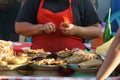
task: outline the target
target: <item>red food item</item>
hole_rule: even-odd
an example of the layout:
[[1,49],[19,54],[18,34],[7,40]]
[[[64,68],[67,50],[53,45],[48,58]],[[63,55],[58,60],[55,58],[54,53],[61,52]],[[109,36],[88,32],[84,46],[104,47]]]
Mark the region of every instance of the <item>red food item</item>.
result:
[[66,24],[61,24],[61,27],[65,28],[69,28],[70,27]]
[[74,69],[70,68],[69,67],[65,68],[61,66],[58,68],[58,70],[59,74],[63,76],[68,76],[72,75],[75,71]]
[[64,21],[65,22],[69,23],[70,21],[67,19],[69,18],[63,17]]
[[65,17],[63,17],[64,22],[65,23],[61,24],[61,27],[65,28],[69,28],[68,24],[66,23],[70,23],[68,19]]

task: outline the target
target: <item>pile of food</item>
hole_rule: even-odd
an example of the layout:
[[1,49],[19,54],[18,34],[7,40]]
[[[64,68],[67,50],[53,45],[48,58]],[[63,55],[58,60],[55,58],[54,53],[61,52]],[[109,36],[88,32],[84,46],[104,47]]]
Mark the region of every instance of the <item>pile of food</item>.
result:
[[12,45],[13,43],[10,41],[8,41],[0,40],[0,65],[5,65],[3,66],[8,65],[14,65],[25,64],[27,61],[28,60],[27,57],[23,56],[18,56],[14,55],[14,50],[13,52]]
[[96,54],[106,56],[107,54],[107,52],[109,48],[115,37],[112,38],[108,41],[100,46],[99,45],[96,49]]
[[31,49],[28,49],[24,50],[24,53],[21,53],[28,56],[29,58],[29,59],[28,63],[32,64],[43,65],[63,65],[72,64],[76,64],[81,68],[97,67],[100,67],[103,61],[99,58],[99,56],[94,53],[86,52],[82,50],[67,50],[69,49],[62,50],[58,52],[54,53],[48,52],[46,52],[42,49],[33,50]]
[[1,66],[16,65],[21,65],[25,67],[30,67],[34,68],[34,65],[37,65],[39,67],[49,66],[50,67],[54,66],[61,67],[59,66],[64,66],[68,65],[73,64],[77,65],[79,68],[79,69],[96,68],[98,69],[101,65],[103,61],[102,60],[97,54],[86,51],[79,49],[75,49],[71,50],[67,49],[59,51],[55,53],[47,52],[43,50],[45,49],[35,49],[37,50],[29,49],[27,48],[23,50],[23,52],[17,55],[15,53],[12,48],[12,44],[14,44],[10,41],[6,41],[0,40],[0,66],[3,65]]
[[2,59],[2,55],[11,56],[13,56],[12,43],[13,42],[9,41],[0,40],[0,53],[1,57],[0,61]]
[[100,67],[100,66],[102,63],[102,61],[99,57],[99,56],[94,53],[88,52],[81,50],[64,50],[60,51],[56,54],[58,54],[58,59],[62,60],[67,64],[76,64],[81,68],[85,68],[96,67]]

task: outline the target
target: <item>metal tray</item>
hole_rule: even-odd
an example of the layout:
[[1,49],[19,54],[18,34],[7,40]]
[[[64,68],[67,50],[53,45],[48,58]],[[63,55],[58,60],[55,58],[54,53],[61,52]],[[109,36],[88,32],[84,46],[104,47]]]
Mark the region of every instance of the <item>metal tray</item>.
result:
[[96,72],[100,69],[98,68],[87,68],[83,69],[79,68],[80,69],[76,69],[76,72],[80,72],[89,73],[98,73]]
[[[59,67],[59,65],[43,65],[33,64],[28,65],[34,69],[34,70],[45,71],[57,71]],[[74,70],[77,72],[83,72],[88,73],[86,72],[90,73],[89,72],[95,73],[100,69],[98,68],[87,68],[83,69],[79,68]]]
[[5,65],[0,65],[0,71],[5,71],[8,70],[6,71],[11,70],[15,70],[20,67],[26,65],[24,64],[20,65],[11,65],[3,66]]
[[51,71],[54,71],[58,69],[59,65],[43,65],[33,64],[29,64],[29,66],[35,70],[36,70],[49,71],[47,70]]

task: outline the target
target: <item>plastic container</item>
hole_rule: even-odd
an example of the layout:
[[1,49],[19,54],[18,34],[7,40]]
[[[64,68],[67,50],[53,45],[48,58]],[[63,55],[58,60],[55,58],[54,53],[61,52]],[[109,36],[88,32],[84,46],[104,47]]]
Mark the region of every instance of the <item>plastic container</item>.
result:
[[94,48],[95,48],[103,44],[103,39],[104,31],[106,23],[104,22],[101,23],[102,31],[100,37],[95,39],[92,39],[91,47]]

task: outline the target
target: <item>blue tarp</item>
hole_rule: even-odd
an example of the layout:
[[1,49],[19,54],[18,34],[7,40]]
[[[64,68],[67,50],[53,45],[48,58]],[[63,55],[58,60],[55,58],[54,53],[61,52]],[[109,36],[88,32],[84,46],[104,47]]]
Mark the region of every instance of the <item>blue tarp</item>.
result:
[[[120,11],[120,0],[111,0],[111,2],[112,14],[118,11]],[[116,32],[118,28],[118,25],[114,20],[111,25],[112,27],[112,31],[115,32]]]

